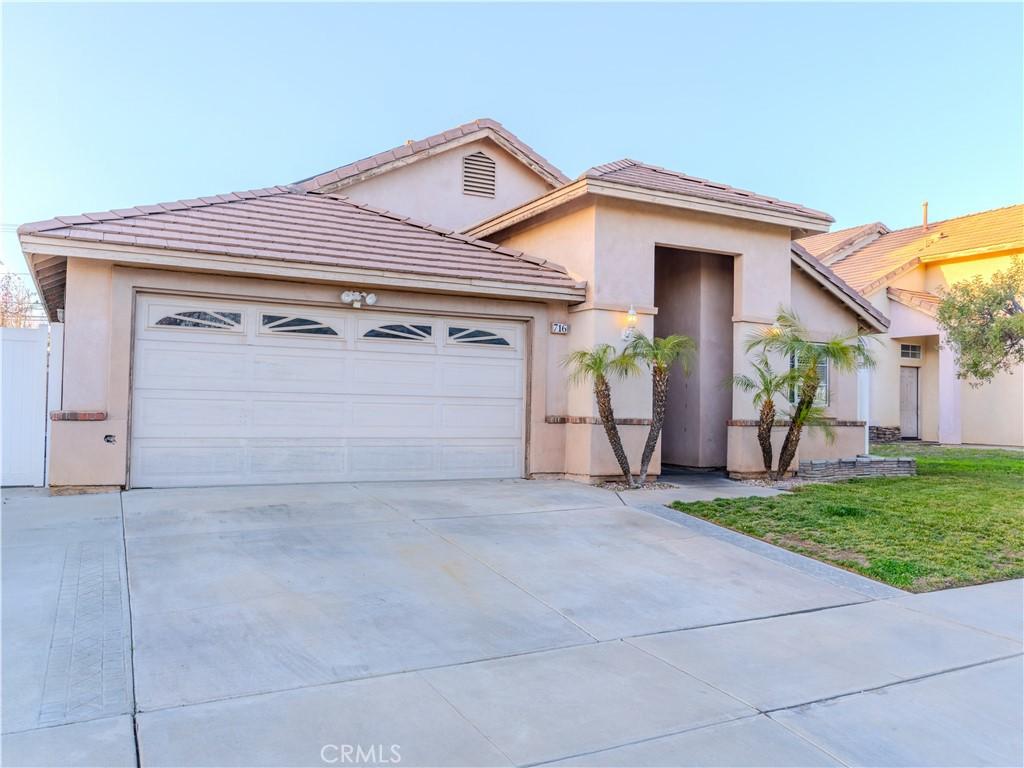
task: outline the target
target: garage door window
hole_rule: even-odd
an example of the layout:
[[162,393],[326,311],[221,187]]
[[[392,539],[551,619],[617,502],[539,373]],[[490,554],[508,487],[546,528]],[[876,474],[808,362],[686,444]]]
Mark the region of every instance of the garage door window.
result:
[[391,323],[382,325],[367,331],[363,334],[363,338],[374,339],[416,341],[429,340],[432,336],[432,326],[424,324]]
[[238,312],[206,310],[192,310],[179,312],[165,316],[158,320],[154,325],[166,327],[193,328],[212,330],[240,331],[242,314]]
[[471,344],[510,347],[510,342],[504,337],[497,333],[481,329],[452,326],[448,328],[448,338],[451,343],[460,344]]
[[263,314],[261,318],[261,325],[264,331],[273,334],[296,334],[320,336],[329,336],[338,337],[338,333],[333,327],[314,319],[293,316],[272,314]]

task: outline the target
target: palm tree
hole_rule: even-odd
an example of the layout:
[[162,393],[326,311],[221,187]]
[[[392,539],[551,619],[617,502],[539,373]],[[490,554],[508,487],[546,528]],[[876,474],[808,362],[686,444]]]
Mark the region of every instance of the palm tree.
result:
[[570,381],[575,384],[592,382],[600,418],[610,445],[621,470],[626,484],[630,487],[636,487],[614,418],[614,414],[611,400],[610,377],[625,377],[639,373],[639,366],[634,356],[627,352],[619,353],[610,344],[600,344],[591,349],[576,350],[566,357],[562,364],[570,369]]
[[759,411],[757,438],[761,449],[764,468],[767,474],[771,475],[773,462],[772,431],[776,417],[776,407],[775,398],[780,395],[784,396],[796,385],[798,378],[796,369],[791,369],[782,374],[775,372],[765,354],[760,354],[751,366],[755,375],[737,374],[730,379],[731,384],[742,391],[754,393],[753,404]]
[[663,338],[650,338],[641,333],[637,333],[627,347],[627,353],[644,362],[652,373],[652,421],[641,461],[639,484],[643,485],[646,481],[649,467],[664,424],[670,372],[676,362],[680,363],[684,375],[688,375],[693,360],[696,354],[696,344],[690,337],[683,335],[673,335]]
[[824,417],[815,412],[820,383],[819,365],[823,363],[841,372],[851,372],[860,367],[872,367],[875,359],[867,346],[868,337],[858,330],[846,335],[836,335],[823,342],[812,341],[797,315],[791,310],[780,309],[774,325],[751,338],[747,344],[747,351],[760,350],[762,354],[777,353],[789,359],[798,377],[794,388],[796,398],[787,432],[780,453],[776,479],[781,479],[791,464],[796,452],[803,428],[810,421],[820,424]]

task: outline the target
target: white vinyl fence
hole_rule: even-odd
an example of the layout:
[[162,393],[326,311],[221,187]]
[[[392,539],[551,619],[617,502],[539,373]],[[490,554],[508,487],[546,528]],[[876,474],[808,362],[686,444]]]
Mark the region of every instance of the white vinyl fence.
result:
[[0,474],[0,486],[43,486],[46,481],[46,450],[49,424],[48,413],[48,396],[59,409],[63,342],[63,324],[30,328],[0,328]]

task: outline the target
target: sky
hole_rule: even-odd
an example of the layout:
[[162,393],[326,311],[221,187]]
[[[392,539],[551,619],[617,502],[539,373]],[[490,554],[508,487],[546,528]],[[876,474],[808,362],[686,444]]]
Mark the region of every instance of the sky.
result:
[[7,5],[2,10],[2,260],[15,273],[26,270],[12,229],[26,221],[288,183],[479,117],[495,118],[571,176],[610,160],[628,157],[828,211],[842,228],[880,219],[892,227],[915,226],[928,199],[932,221],[1024,201],[1024,65],[1022,4],[448,4],[209,4]]

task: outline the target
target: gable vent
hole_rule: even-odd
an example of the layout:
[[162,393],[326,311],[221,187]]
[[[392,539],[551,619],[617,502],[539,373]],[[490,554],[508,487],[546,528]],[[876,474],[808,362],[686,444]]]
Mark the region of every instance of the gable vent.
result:
[[469,195],[481,196],[495,198],[496,178],[496,165],[494,160],[482,152],[476,152],[463,158],[463,193]]

